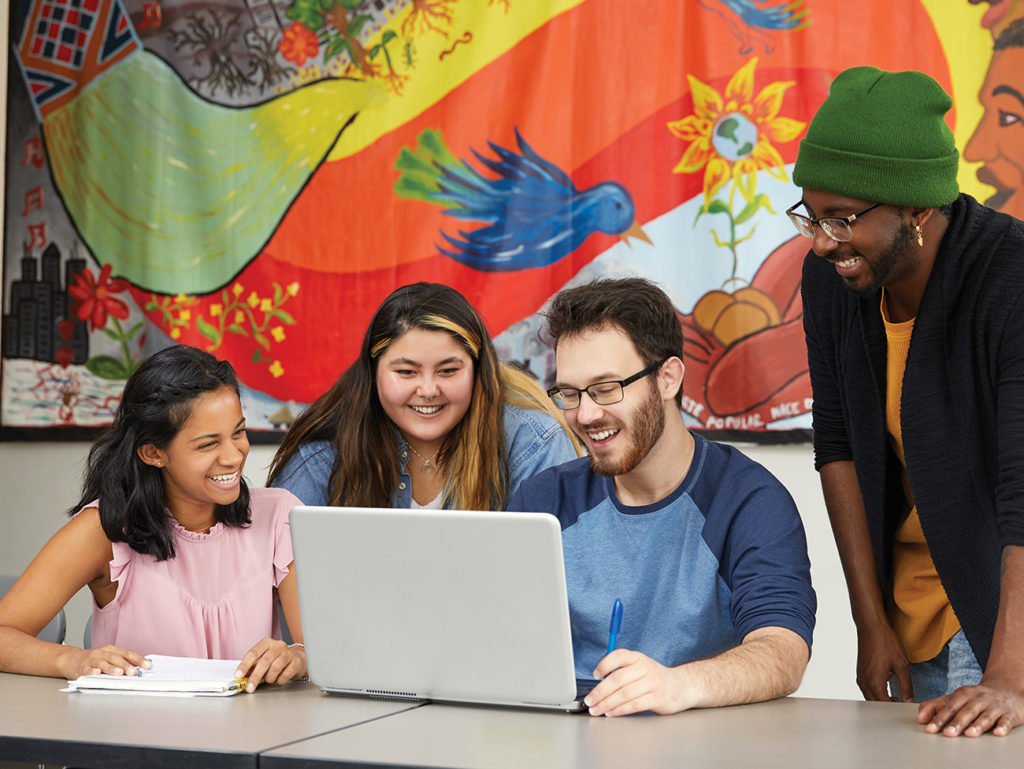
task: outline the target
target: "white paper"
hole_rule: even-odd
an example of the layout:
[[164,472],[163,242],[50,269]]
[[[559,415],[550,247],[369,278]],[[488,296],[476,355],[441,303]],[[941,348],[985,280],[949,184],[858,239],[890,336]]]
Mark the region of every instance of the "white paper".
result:
[[226,696],[245,689],[246,679],[235,679],[234,674],[241,660],[214,660],[156,655],[148,655],[152,665],[149,669],[140,668],[137,676],[118,676],[103,674],[82,676],[68,683],[69,691],[98,691],[162,694],[184,694]]

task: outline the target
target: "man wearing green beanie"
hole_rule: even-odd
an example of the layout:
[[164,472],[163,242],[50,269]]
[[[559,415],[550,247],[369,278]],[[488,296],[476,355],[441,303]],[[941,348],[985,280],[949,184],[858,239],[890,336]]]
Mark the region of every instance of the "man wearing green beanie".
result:
[[1024,717],[1024,222],[984,207],[957,189],[958,153],[945,119],[953,102],[934,79],[920,72],[887,72],[871,67],[856,67],[838,74],[802,140],[792,178],[803,196],[787,213],[798,231],[813,241],[804,263],[801,291],[812,388],[815,462],[847,581],[858,638],[857,681],[867,700],[916,699],[926,731],[953,736],[1004,735]]

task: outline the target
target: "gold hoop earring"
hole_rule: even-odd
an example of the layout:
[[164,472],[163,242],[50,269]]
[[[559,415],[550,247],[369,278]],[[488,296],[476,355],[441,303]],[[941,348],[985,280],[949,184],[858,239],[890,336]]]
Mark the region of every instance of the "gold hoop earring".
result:
[[915,225],[916,236],[918,245],[919,247],[923,247],[924,244],[923,233],[920,225]]

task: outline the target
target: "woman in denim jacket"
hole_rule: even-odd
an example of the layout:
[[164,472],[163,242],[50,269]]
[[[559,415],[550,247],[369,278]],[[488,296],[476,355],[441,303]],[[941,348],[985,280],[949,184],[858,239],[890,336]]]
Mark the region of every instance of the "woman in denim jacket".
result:
[[378,308],[364,337],[359,356],[330,389],[301,414],[289,430],[271,465],[268,484],[286,488],[308,505],[457,508],[499,511],[524,478],[577,457],[576,444],[540,386],[526,374],[500,362],[480,315],[458,291],[441,284],[418,283],[397,289]]

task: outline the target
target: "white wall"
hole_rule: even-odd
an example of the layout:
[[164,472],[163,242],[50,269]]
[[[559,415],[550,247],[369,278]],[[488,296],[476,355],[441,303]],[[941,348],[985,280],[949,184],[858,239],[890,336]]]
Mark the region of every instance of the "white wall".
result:
[[[65,511],[78,501],[82,477],[89,445],[85,443],[0,443],[0,574],[20,574],[51,535],[66,522]],[[91,609],[88,590],[83,588],[65,608],[68,620],[67,642],[81,646],[84,628]],[[274,446],[253,446],[246,467],[246,477],[253,485],[262,486],[274,451]]]
[[[818,612],[813,655],[798,695],[821,697],[860,698],[854,680],[856,641],[841,570],[822,501],[817,476],[813,469],[809,445],[770,447],[744,446],[744,450],[771,470],[790,489],[801,512],[808,535],[813,580],[818,596]],[[0,443],[0,574],[19,574],[49,537],[64,521],[63,511],[76,501],[88,445],[76,443]],[[88,591],[84,589],[68,603],[69,642],[79,644],[90,609]],[[263,485],[274,447],[253,447],[247,467],[247,477],[253,485]],[[0,105],[5,104],[7,49],[0,56]],[[7,40],[7,9],[0,13],[0,40]],[[4,121],[0,118],[0,158],[4,157]],[[0,203],[4,189],[0,183]]]
[[[771,470],[790,490],[800,510],[808,536],[813,582],[819,599],[813,656],[798,695],[819,697],[860,698],[854,680],[856,642],[842,574],[808,445],[788,446],[744,446],[740,448]],[[63,511],[77,501],[88,444],[77,443],[0,443],[0,574],[19,574],[52,533],[65,522]],[[84,588],[67,606],[69,642],[80,646],[84,626],[90,611],[88,591]],[[263,485],[275,446],[253,446],[247,465],[246,478],[255,486]]]

